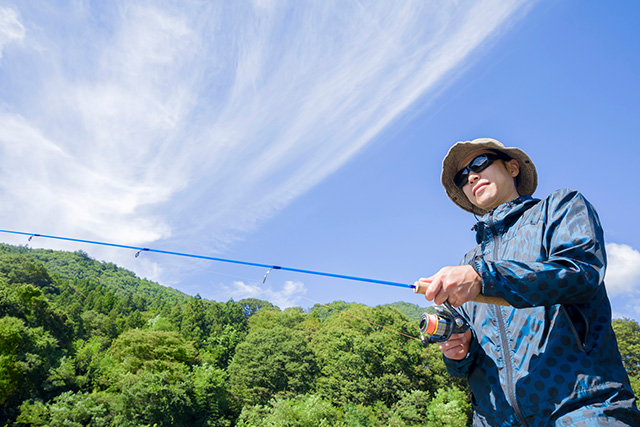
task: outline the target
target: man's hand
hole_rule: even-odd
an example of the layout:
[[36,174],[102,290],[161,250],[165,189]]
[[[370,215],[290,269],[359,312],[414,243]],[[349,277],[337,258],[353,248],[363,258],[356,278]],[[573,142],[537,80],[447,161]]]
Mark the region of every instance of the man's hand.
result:
[[450,337],[450,339],[439,344],[440,349],[445,357],[454,360],[461,360],[465,358],[469,352],[472,339],[472,334],[470,330],[468,330],[461,334],[455,334]]
[[472,300],[481,293],[482,286],[482,282],[480,277],[470,265],[450,267],[444,267],[436,274],[428,278],[421,278],[419,281],[428,285],[425,295],[426,299],[439,305],[447,301],[454,307],[458,307],[464,303]]

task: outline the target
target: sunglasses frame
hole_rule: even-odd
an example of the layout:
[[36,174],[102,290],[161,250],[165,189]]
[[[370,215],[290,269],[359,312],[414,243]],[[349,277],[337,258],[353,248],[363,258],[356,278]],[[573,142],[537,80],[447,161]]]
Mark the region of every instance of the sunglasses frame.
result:
[[[453,181],[456,186],[461,189],[468,183],[468,178],[471,172],[478,173],[484,170],[490,166],[494,161],[498,160],[502,160],[506,161],[511,159],[503,153],[484,153],[475,157],[463,168],[454,175]],[[479,166],[472,165],[479,159],[485,157],[487,162]]]

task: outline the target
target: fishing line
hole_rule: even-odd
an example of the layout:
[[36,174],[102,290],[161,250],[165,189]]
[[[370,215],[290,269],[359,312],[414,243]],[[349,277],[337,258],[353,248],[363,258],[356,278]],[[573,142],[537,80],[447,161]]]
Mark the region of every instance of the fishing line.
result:
[[269,269],[265,275],[264,281],[271,270],[280,270],[298,273],[336,278],[399,287],[414,289],[416,286],[403,283],[366,278],[362,277],[338,274],[274,265],[215,257],[193,254],[141,247],[96,241],[56,236],[7,230],[0,230],[0,232],[4,233],[29,236],[29,241],[36,237],[97,245],[113,247],[124,249],[129,249],[137,251],[135,254],[136,259],[143,252],[152,252],[161,254],[202,259],[219,262],[231,263],[256,267],[260,267]]
[[390,328],[370,321],[366,319],[347,312],[313,300],[309,298],[305,297],[300,297],[320,305],[327,308],[331,309],[355,318],[366,322],[370,324],[387,330],[403,336],[410,339],[416,340],[422,342],[419,338],[408,335]]
[[[298,297],[301,298],[324,307],[344,314],[364,321],[370,324],[387,330],[398,334],[410,339],[411,339],[423,342],[419,338],[405,334],[401,332],[397,331],[385,326],[377,324],[364,318],[360,317],[339,309],[335,308],[312,299],[304,296]],[[220,274],[232,278],[246,280],[250,284],[258,285],[260,283],[255,280],[251,278],[228,274],[219,272],[220,271],[213,271],[217,274]]]
[[[410,339],[421,341],[419,338],[413,336],[407,335],[403,333],[382,325],[380,325],[366,319],[327,305],[320,302],[304,296],[298,297],[301,298],[329,309],[339,312],[366,322],[370,324],[387,330],[398,334]],[[236,279],[240,279],[245,280],[250,284],[257,285],[260,283],[254,280],[256,279],[223,273],[218,271],[213,271],[217,274],[219,274]],[[264,278],[262,283],[264,284]],[[266,280],[266,274],[265,277]]]

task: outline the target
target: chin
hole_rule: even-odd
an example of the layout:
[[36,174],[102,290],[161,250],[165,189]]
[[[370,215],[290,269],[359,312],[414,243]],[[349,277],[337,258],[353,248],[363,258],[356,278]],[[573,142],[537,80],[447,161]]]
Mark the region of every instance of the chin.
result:
[[475,205],[483,209],[488,210],[488,207],[492,205],[492,201],[490,197],[485,197],[487,196],[483,194],[478,197],[476,197],[475,201]]
[[484,203],[477,201],[476,206],[486,211],[489,211],[493,209],[498,206],[498,205],[491,203],[486,202]]

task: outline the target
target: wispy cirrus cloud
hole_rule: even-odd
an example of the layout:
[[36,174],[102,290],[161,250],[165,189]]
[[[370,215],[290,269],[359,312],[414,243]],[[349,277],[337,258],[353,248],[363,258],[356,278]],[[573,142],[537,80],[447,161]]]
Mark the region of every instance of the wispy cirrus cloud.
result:
[[[71,2],[45,6],[20,1],[0,11],[0,49],[17,40],[21,45],[0,63],[0,220],[10,228],[141,245],[170,239],[177,247],[197,236],[211,246],[224,246],[245,234],[346,163],[415,102],[433,96],[469,61],[470,55],[527,9],[528,4],[517,1],[407,2],[306,2],[284,1],[225,2],[112,2],[97,4]],[[163,274],[154,266],[149,267],[150,274]]]
[[22,41],[25,35],[25,31],[24,27],[20,21],[17,11],[11,8],[0,7],[0,60],[2,57],[2,53],[5,46],[9,44]]

